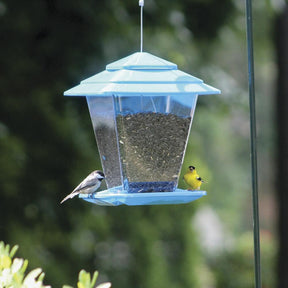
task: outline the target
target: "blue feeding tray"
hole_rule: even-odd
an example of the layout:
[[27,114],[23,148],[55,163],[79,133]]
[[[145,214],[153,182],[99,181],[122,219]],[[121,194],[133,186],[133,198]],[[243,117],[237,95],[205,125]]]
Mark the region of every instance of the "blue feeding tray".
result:
[[176,204],[182,204],[191,202],[198,199],[203,196],[206,195],[206,191],[190,191],[179,189],[177,189],[173,192],[162,192],[140,193],[123,193],[122,187],[115,187],[115,188],[100,192],[87,195],[81,194],[79,198],[92,203],[103,206],[114,206],[125,205],[129,206],[150,205]]
[[77,86],[65,92],[65,96],[82,96],[86,97],[107,186],[107,190],[87,196],[81,196],[82,199],[101,205],[110,205],[114,206],[123,204],[130,205],[175,204],[191,202],[206,194],[206,191],[189,191],[178,189],[178,182],[197,101],[198,95],[219,94],[219,90],[206,84],[200,79],[179,70],[176,64],[144,52],[139,52],[114,62],[106,66],[106,70],[84,80]]

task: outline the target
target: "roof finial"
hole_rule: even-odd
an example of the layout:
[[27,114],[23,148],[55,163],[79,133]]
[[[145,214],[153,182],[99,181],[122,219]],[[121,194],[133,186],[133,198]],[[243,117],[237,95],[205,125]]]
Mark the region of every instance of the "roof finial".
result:
[[141,18],[140,23],[140,51],[142,54],[143,50],[143,14],[144,0],[139,0],[139,5],[141,8],[140,13],[141,17],[140,15]]

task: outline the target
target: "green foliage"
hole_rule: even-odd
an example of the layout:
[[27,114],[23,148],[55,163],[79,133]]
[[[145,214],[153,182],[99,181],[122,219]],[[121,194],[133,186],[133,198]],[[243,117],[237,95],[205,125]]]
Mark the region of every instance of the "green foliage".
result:
[[[98,271],[95,271],[91,280],[91,274],[85,271],[86,270],[81,270],[79,273],[78,279],[77,288],[109,288],[111,287],[111,283],[108,282],[104,283],[101,284],[96,287],[95,286],[98,276]],[[64,285],[63,288],[73,288],[72,286]]]
[[[254,270],[254,266],[253,233],[247,232],[240,237],[232,248],[221,253],[210,263],[212,270],[216,276],[216,287],[226,287],[237,288],[235,287],[251,288],[255,287]],[[262,279],[263,287],[272,288],[276,285],[274,276],[275,270],[276,249],[270,235],[261,234],[261,250],[262,254],[261,263],[263,268],[262,271]]]
[[[10,252],[10,246],[3,243],[5,242],[0,242],[0,288],[47,288],[52,287],[43,284],[45,274],[43,273],[41,268],[37,268],[31,271],[27,274],[26,272],[28,265],[28,261],[20,258],[13,258],[19,247],[15,245]],[[109,282],[100,284],[96,287],[95,286],[98,275],[97,271],[94,272],[92,279],[90,273],[86,272],[85,270],[81,270],[79,273],[77,288],[110,288],[112,286]],[[64,285],[63,288],[73,288],[72,286]]]

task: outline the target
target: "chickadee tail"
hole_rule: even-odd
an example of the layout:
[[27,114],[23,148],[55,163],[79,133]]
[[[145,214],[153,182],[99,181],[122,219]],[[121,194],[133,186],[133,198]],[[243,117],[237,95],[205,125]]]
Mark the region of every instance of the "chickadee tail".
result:
[[64,198],[60,203],[61,204],[65,201],[74,197],[80,193],[78,192],[73,192],[71,193]]

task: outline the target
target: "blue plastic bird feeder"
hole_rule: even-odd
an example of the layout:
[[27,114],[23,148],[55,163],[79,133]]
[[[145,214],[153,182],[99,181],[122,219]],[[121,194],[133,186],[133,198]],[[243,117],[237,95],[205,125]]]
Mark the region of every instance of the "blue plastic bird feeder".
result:
[[104,172],[106,178],[107,190],[88,195],[80,195],[85,200],[100,205],[108,205],[115,206],[123,204],[130,205],[172,204],[187,203],[206,195],[206,191],[190,191],[178,189],[177,185],[194,113],[198,95],[219,94],[219,90],[206,84],[200,79],[178,70],[177,65],[148,53],[138,52],[110,64],[106,66],[106,70],[83,81],[77,86],[65,92],[65,96],[82,96],[86,97]]

